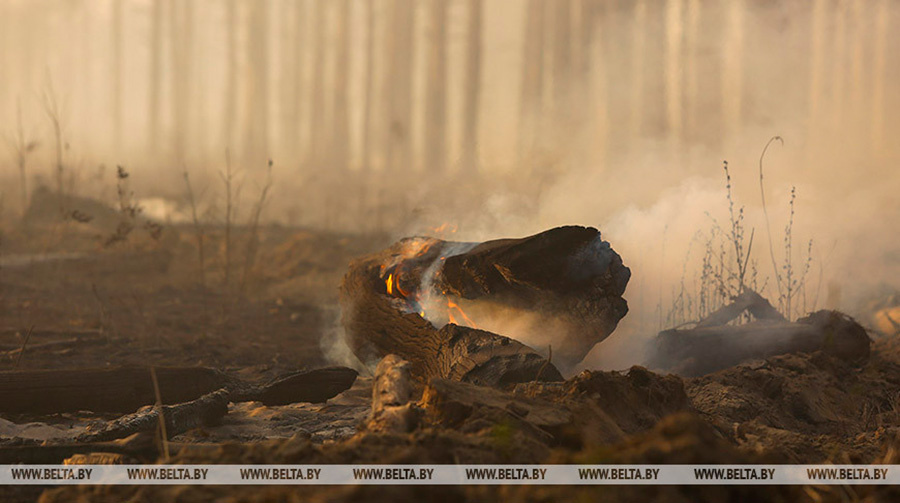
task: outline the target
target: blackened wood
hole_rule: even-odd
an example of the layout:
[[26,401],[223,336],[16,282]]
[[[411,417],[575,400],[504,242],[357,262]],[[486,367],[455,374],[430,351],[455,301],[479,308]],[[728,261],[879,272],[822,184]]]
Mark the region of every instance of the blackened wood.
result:
[[259,401],[268,406],[283,405],[300,402],[322,403],[351,387],[355,381],[358,374],[355,370],[344,367],[329,367],[297,372],[280,377],[258,389],[250,389],[246,396],[235,395],[231,400],[239,402],[243,399]]
[[92,428],[75,438],[79,442],[100,442],[123,438],[142,431],[153,431],[159,428],[160,421],[159,416],[161,411],[166,427],[165,431],[169,438],[199,427],[210,426],[218,423],[223,416],[227,414],[229,398],[228,393],[224,388],[189,402],[170,406],[157,407],[153,406],[146,406],[134,413],[126,415],[97,427]]
[[566,226],[552,229],[526,238],[497,240],[481,243],[467,252],[447,257],[437,277],[437,288],[468,300],[485,300],[542,315],[550,322],[562,324],[567,328],[556,333],[552,343],[555,363],[568,370],[579,363],[595,345],[610,335],[628,311],[627,302],[622,298],[631,274],[620,257],[601,236],[598,230],[590,227]]
[[[157,403],[149,367],[125,367],[96,369],[0,371],[0,414],[39,414],[82,411],[127,413],[134,411],[143,406]],[[336,367],[299,372],[283,377],[263,386],[245,382],[214,369],[201,367],[156,367],[156,373],[163,404],[176,404],[190,401],[222,388],[228,389],[232,401],[244,401],[257,400],[270,405],[300,402],[322,402],[349,388],[357,376],[353,369]]]
[[757,293],[751,290],[746,290],[739,295],[729,304],[715,311],[699,322],[695,328],[699,328],[724,325],[735,319],[745,311],[749,312],[758,320],[780,321],[782,322],[786,321],[783,315],[779,312],[764,298]]
[[755,322],[734,326],[728,325],[701,327],[683,330],[674,329],[660,332],[655,341],[649,364],[655,368],[663,369],[685,376],[698,376],[736,365],[745,361],[794,352],[812,352],[820,350],[849,362],[859,362],[867,359],[870,352],[870,340],[864,328],[848,316],[838,312],[822,310],[794,322]]
[[[372,365],[385,355],[395,353],[411,362],[414,375],[421,378],[448,377],[449,368],[454,366],[459,373],[463,367],[447,356],[447,349],[473,356],[457,338],[463,334],[468,342],[479,341],[485,348],[502,352],[495,360],[480,362],[477,368],[471,366],[461,373],[471,377],[481,375],[484,383],[511,382],[535,375],[544,361],[533,349],[503,337],[488,345],[498,334],[463,327],[438,329],[410,308],[409,299],[387,293],[384,276],[387,271],[393,271],[394,287],[404,292],[445,295],[474,302],[483,301],[527,311],[566,327],[554,335],[552,343],[554,360],[546,380],[561,378],[555,364],[567,369],[574,367],[598,343],[610,334],[627,311],[627,304],[622,297],[631,272],[596,229],[570,226],[557,228],[526,238],[489,241],[481,244],[449,242],[431,238],[408,238],[383,251],[363,257],[351,263],[341,288],[342,315],[350,347],[363,362]],[[505,370],[487,370],[501,365]],[[411,255],[409,249],[419,249]]]

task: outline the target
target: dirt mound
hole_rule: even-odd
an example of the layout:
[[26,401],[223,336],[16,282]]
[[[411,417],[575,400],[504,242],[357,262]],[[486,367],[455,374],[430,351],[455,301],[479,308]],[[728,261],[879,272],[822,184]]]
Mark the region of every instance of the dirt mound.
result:
[[877,358],[859,369],[821,352],[811,354],[788,354],[734,367],[704,377],[688,380],[686,386],[693,406],[738,444],[759,451],[774,449],[791,462],[811,463],[833,459],[837,452],[846,451],[853,460],[871,460],[880,446],[875,440],[898,428],[898,398],[900,394],[900,367],[894,361]]

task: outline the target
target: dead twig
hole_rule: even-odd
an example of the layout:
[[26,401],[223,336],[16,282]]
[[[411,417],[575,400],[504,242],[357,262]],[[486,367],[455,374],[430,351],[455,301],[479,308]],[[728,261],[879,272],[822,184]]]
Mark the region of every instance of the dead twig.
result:
[[781,277],[778,270],[778,266],[775,257],[771,231],[765,197],[763,174],[763,163],[765,155],[770,145],[775,141],[779,141],[783,147],[784,143],[783,138],[779,136],[773,136],[766,144],[761,153],[759,161],[759,174],[760,190],[762,206],[766,223],[766,227],[770,254],[777,286],[779,291],[779,295],[782,296],[782,290]]
[[29,329],[25,336],[23,343],[17,358],[14,364],[14,368],[18,368],[34,329],[34,324]]

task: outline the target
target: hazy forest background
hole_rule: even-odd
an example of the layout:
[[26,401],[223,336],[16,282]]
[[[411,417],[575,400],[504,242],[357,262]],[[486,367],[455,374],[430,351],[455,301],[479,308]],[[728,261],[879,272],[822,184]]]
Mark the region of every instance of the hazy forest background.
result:
[[[791,263],[805,274],[803,309],[841,307],[850,311],[873,292],[897,288],[900,269],[898,232],[900,177],[900,3],[893,0],[155,0],[0,0],[0,134],[9,148],[0,152],[0,191],[4,219],[22,215],[37,187],[116,203],[116,166],[124,166],[143,212],[169,225],[191,221],[183,174],[190,174],[202,220],[220,225],[226,198],[221,174],[231,173],[236,220],[247,221],[261,188],[272,182],[261,222],[341,233],[382,233],[397,237],[440,229],[446,238],[475,240],[523,235],[561,224],[597,225],[635,273],[626,295],[632,310],[616,334],[673,324],[686,287],[702,290],[704,255],[714,247],[715,227],[730,228],[722,160],[728,160],[734,201],[757,240],[752,251],[761,291],[774,298],[778,264]],[[775,251],[770,264],[759,187],[759,153],[775,134],[785,139],[771,144],[765,159],[767,200]],[[793,246],[782,243],[791,228]]]

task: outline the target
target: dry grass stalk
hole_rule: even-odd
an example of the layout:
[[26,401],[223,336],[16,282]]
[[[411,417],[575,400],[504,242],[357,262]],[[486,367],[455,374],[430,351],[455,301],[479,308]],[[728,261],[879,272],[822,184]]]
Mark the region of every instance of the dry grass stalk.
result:
[[52,81],[48,77],[46,88],[43,94],[43,103],[46,114],[51,123],[54,135],[55,143],[55,167],[57,191],[60,201],[60,212],[64,214],[65,210],[63,206],[64,184],[64,166],[63,162],[64,142],[61,120],[61,111],[53,85]]
[[25,352],[28,342],[29,342],[35,327],[31,325],[25,336],[23,343],[18,355],[14,364],[14,368],[18,368],[22,358]]
[[240,291],[244,292],[248,282],[250,274],[255,263],[259,245],[259,239],[258,230],[261,214],[266,202],[273,182],[272,177],[272,170],[273,162],[270,158],[268,162],[266,180],[258,199],[253,209],[248,232],[249,234],[245,251],[245,257],[240,286]]
[[21,202],[21,209],[23,213],[27,209],[28,202],[27,172],[28,155],[38,147],[38,143],[34,140],[27,140],[25,135],[22,118],[21,105],[20,100],[17,100],[16,117],[16,131],[13,137],[8,139],[10,147],[14,154],[20,178]]
[[205,260],[204,237],[203,229],[200,223],[197,208],[195,195],[190,181],[189,174],[186,167],[183,167],[183,176],[185,183],[188,199],[191,209],[191,214],[193,227],[198,250],[199,272],[200,287],[204,290],[206,289],[205,272]]
[[162,449],[161,450],[164,456],[164,461],[168,461],[170,459],[170,455],[168,439],[165,422],[163,404],[162,400],[155,368],[151,366],[150,371],[156,401],[155,406],[158,414],[157,416],[159,420],[159,432],[161,445]]

